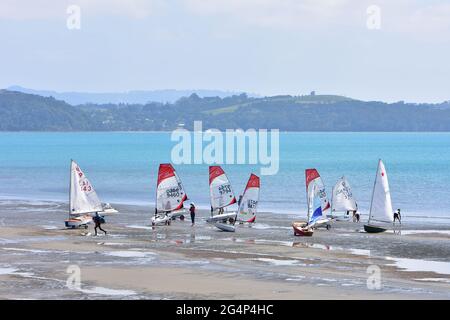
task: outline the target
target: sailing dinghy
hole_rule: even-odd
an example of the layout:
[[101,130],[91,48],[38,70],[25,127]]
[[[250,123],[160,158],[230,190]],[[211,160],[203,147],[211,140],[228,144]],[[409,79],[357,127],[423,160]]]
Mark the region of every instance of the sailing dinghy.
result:
[[74,228],[83,227],[87,228],[87,224],[92,223],[92,218],[91,214],[98,212],[100,214],[106,214],[117,213],[118,211],[111,207],[109,204],[103,205],[97,195],[92,185],[84,173],[75,161],[71,160],[70,175],[69,207],[69,218],[65,222],[65,226],[68,228]]
[[160,164],[158,172],[157,188],[156,193],[156,203],[155,214],[152,218],[152,226],[159,225],[169,224],[172,219],[183,216],[185,212],[183,205],[188,198],[184,190],[184,188],[179,177],[171,164]]
[[393,212],[391,199],[389,186],[387,174],[385,167],[381,159],[380,158],[378,165],[372,196],[370,209],[368,223],[364,226],[364,230],[369,233],[378,233],[386,231],[388,229],[384,225],[393,223]]
[[260,178],[253,174],[251,174],[243,194],[239,205],[238,216],[238,221],[241,222],[254,223],[256,219],[257,206],[259,201],[260,185]]
[[[332,192],[331,205],[331,214],[327,216],[338,221],[349,221],[350,217],[348,213],[352,212],[357,210],[357,205],[353,195],[351,187],[347,180],[343,175],[337,182],[333,188]],[[343,214],[336,214],[341,213]]]
[[325,214],[330,208],[330,204],[327,198],[323,182],[317,170],[315,169],[306,169],[305,172],[306,181],[307,203],[308,210],[307,215],[307,222],[293,222],[294,235],[305,236],[311,236],[313,233],[313,228],[323,227],[330,228],[329,220]]
[[[207,222],[212,224],[223,231],[234,232],[235,230],[235,224],[237,216],[237,212],[234,211],[230,212],[225,212],[226,208],[236,203],[236,199],[232,189],[231,184],[226,174],[220,166],[209,166],[209,173],[210,198],[211,204],[211,217],[207,219]],[[227,221],[232,221],[228,225]]]

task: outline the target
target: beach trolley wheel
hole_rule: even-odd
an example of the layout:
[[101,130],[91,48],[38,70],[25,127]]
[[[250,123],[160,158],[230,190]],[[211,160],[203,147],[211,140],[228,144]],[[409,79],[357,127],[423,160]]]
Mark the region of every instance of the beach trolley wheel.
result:
[[184,215],[181,215],[180,218],[181,221],[184,221],[185,218]]

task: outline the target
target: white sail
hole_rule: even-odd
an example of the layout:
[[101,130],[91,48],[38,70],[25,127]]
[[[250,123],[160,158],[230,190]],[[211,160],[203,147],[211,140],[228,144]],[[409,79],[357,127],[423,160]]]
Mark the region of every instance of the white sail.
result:
[[209,169],[210,200],[213,211],[214,210],[226,207],[237,202],[232,189],[231,184],[222,168],[219,166],[210,166]]
[[260,178],[253,174],[251,174],[242,197],[239,208],[239,212],[238,219],[245,222],[254,222],[256,217],[257,205],[259,201],[260,185]]
[[183,203],[187,198],[186,194],[180,180],[171,164],[161,164],[159,168],[158,174],[157,189],[157,197],[156,201],[157,205],[157,210],[160,211],[170,212],[176,210],[178,210],[183,207]]
[[71,164],[70,199],[70,214],[75,215],[97,212],[102,211],[102,205],[92,185],[87,178],[76,162],[72,160]]
[[357,210],[356,200],[354,199],[350,185],[345,177],[341,177],[337,182],[333,189],[332,198],[332,212],[339,212],[352,211]]
[[379,162],[373,190],[372,198],[369,217],[369,224],[371,220],[382,222],[393,222],[393,212],[387,173],[383,163],[380,159]]

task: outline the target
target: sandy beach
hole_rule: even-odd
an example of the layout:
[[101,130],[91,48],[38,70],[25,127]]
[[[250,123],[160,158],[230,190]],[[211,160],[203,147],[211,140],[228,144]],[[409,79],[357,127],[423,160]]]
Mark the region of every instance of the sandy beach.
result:
[[[106,217],[108,235],[93,236],[93,229],[65,230],[63,224],[67,210],[67,203],[40,201],[0,200],[0,299],[450,299],[450,225],[428,222],[409,222],[405,219],[401,231],[372,235],[362,232],[363,223],[335,222],[330,230],[317,230],[312,238],[294,237],[290,224],[299,217],[286,214],[259,213],[253,227],[239,225],[235,233],[222,232],[204,222],[210,212],[198,211],[196,225],[192,228],[189,221],[174,221],[172,226],[149,227],[152,208],[127,205],[115,205],[121,214]],[[79,270],[79,286],[72,278],[74,270]]]

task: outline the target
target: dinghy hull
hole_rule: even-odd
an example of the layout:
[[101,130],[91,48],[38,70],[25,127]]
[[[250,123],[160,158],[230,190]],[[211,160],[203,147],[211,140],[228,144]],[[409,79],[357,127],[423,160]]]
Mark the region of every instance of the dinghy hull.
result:
[[165,225],[170,225],[171,216],[155,216],[151,218],[152,226]]
[[324,228],[328,230],[331,228],[330,219],[320,219],[316,221],[310,226],[315,229],[321,228]]
[[294,232],[294,236],[305,236],[309,237],[313,235],[313,230],[307,227],[305,222],[294,222],[292,225]]
[[364,230],[368,233],[381,233],[386,231],[387,229],[381,227],[369,225],[364,225]]
[[235,232],[235,226],[230,224],[222,223],[218,222],[214,224],[215,226],[216,227],[221,230],[227,232]]
[[88,215],[84,215],[86,216],[72,217],[68,218],[70,219],[65,220],[65,227],[71,229],[81,228],[82,227],[86,228],[89,226],[87,225],[93,222],[92,217]]
[[218,215],[215,215],[211,217],[206,220],[209,223],[214,223],[222,221],[226,221],[231,218],[234,219],[235,219],[236,215],[236,212],[229,212],[231,213],[226,213]]

